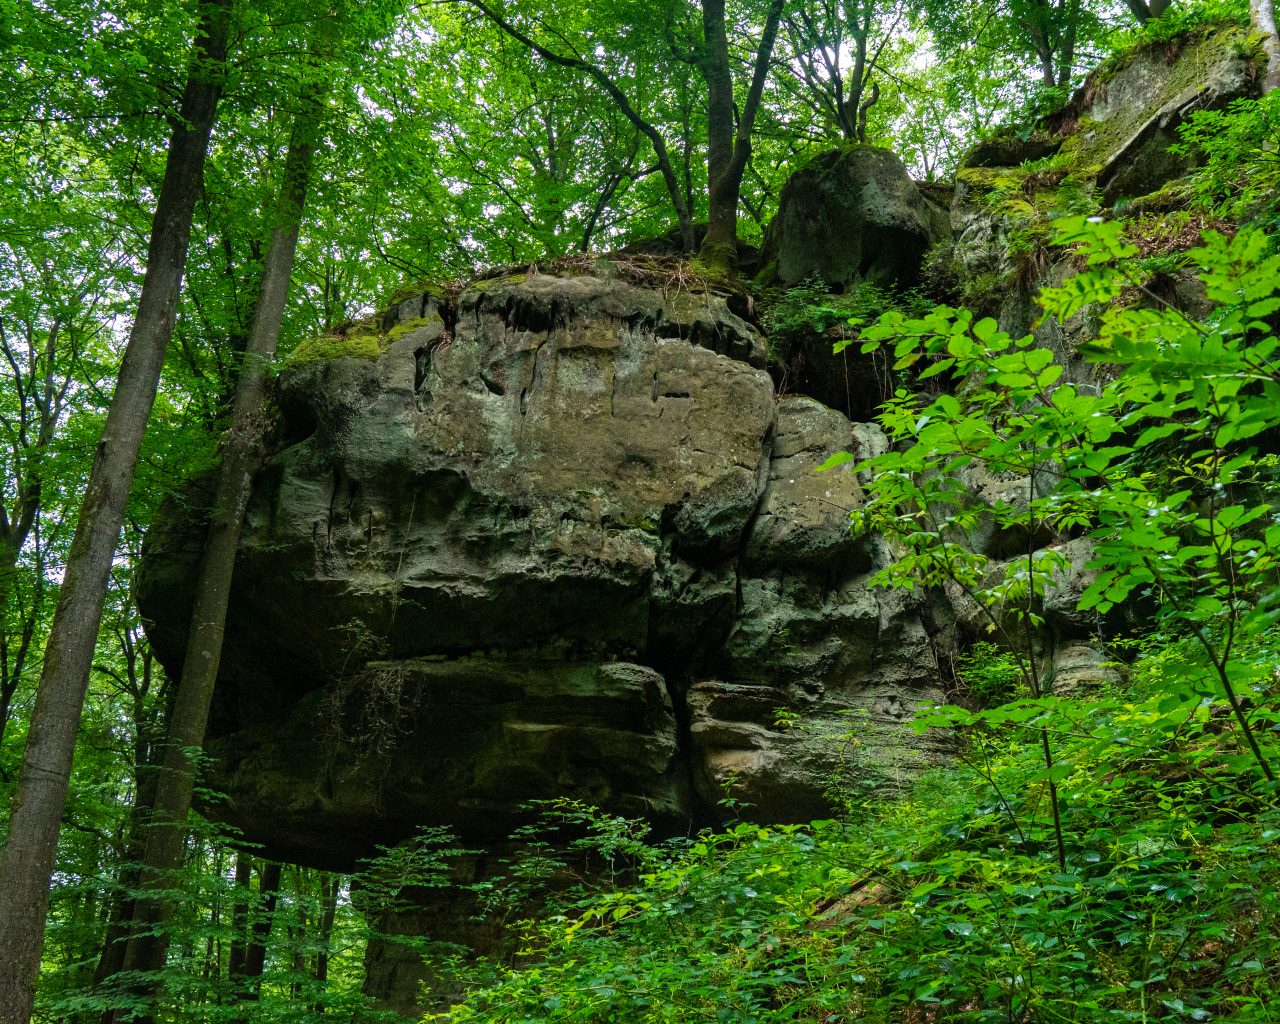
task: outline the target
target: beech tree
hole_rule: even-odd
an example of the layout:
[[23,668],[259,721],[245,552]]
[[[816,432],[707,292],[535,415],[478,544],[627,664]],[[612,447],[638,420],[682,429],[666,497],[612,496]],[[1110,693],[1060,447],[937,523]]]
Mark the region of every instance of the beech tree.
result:
[[[868,115],[880,98],[881,86],[875,73],[909,14],[902,3],[877,0],[824,0],[820,3],[799,5],[784,17],[784,27],[790,51],[790,70],[803,86],[812,109],[845,139],[866,142]],[[846,69],[846,53],[853,59]]]
[[749,82],[740,107],[735,102],[733,67],[731,61],[725,0],[702,0],[703,28],[702,71],[707,84],[707,158],[709,203],[708,228],[698,256],[713,274],[731,273],[737,267],[738,215],[743,178],[752,150],[754,127],[769,76],[785,0],[770,0],[756,49]]
[[696,245],[693,213],[677,175],[666,137],[654,122],[643,115],[616,77],[598,63],[595,55],[588,57],[574,51],[567,52],[540,41],[522,27],[501,7],[486,0],[468,0],[478,11],[513,38],[550,63],[579,72],[587,77],[608,96],[618,109],[648,141],[652,149],[678,223],[681,240],[686,251],[692,250]]
[[173,126],[164,180],[157,201],[143,287],[112,404],[88,481],[50,635],[0,866],[0,904],[8,908],[0,923],[0,1019],[6,1024],[25,1024],[31,1017],[50,881],[75,742],[109,575],[135,466],[176,315],[193,214],[225,72],[233,0],[203,0],[187,83]]
[[[163,967],[168,934],[164,927],[166,889],[179,862],[196,775],[189,751],[202,745],[219,664],[228,602],[244,512],[261,455],[260,425],[264,412],[267,376],[282,324],[316,147],[322,130],[327,69],[321,53],[301,88],[262,272],[262,282],[236,388],[230,427],[226,436],[191,621],[187,653],[179,679],[148,826],[143,865],[123,969],[150,978]],[[330,43],[320,46],[326,54]]]

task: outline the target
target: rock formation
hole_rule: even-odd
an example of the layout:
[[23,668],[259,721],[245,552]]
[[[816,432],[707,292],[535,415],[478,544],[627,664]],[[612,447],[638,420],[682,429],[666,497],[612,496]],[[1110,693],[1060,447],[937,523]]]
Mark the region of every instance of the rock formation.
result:
[[866,145],[853,145],[817,156],[790,178],[782,193],[778,216],[770,223],[761,255],[764,282],[792,286],[814,276],[830,287],[842,288],[863,281],[883,287],[909,287],[917,283],[925,251],[951,233],[946,213],[932,205],[914,182],[900,159],[888,150]]
[[[848,518],[870,484],[847,469],[816,472],[834,451],[873,455],[887,445],[881,432],[801,394],[778,398],[766,368],[766,344],[740,296],[724,295],[646,255],[646,274],[626,257],[480,279],[456,294],[417,290],[348,335],[306,344],[280,378],[271,454],[248,509],[208,746],[219,815],[274,857],[345,870],[424,825],[449,826],[469,845],[499,845],[527,818],[526,801],[569,796],[677,833],[715,821],[717,802],[728,793],[765,821],[801,821],[830,813],[830,793],[857,782],[892,786],[946,757],[945,738],[909,728],[916,708],[947,699],[952,654],[985,630],[978,609],[959,592],[923,596],[872,588],[870,577],[895,556],[883,541],[850,536]],[[1196,104],[1221,103],[1251,86],[1226,30],[1200,40],[1194,82],[1153,49],[1087,86],[1053,130],[1026,142],[1007,138],[982,147],[966,162],[947,223],[891,155],[865,146],[821,156],[789,184],[762,255],[766,275],[791,285],[817,274],[829,284],[915,285],[929,245],[969,282],[991,275],[990,307],[1011,332],[1030,328],[1031,294],[1065,266],[1009,267],[1010,218],[990,197],[1023,160],[1071,153],[1041,191],[1084,188],[1111,198],[1152,190],[1187,168],[1167,155],[1168,130]],[[1114,677],[1075,601],[1088,579],[1086,540],[1010,537],[979,523],[968,543],[997,562],[1035,545],[1061,545],[1069,567],[1045,600],[1046,628],[1036,643],[1045,678],[1070,691]],[[199,486],[193,486],[150,533],[137,594],[160,661],[179,663],[201,541]],[[378,946],[370,984],[406,1011],[413,1005],[418,966]],[[1067,359],[1077,381],[1099,372],[1073,357],[1091,328],[1085,315],[1077,325],[1038,324],[1037,339]],[[1017,501],[1031,483],[975,476],[973,501]],[[459,912],[426,905],[418,917],[388,924],[391,931],[459,927]]]
[[[833,451],[874,452],[884,438],[803,397],[775,400],[759,334],[715,295],[634,286],[601,265],[591,271],[483,280],[448,305],[429,293],[402,302],[380,326],[388,343],[377,359],[327,358],[293,368],[280,379],[278,448],[260,478],[248,515],[210,744],[228,800],[217,812],[275,855],[345,867],[423,824],[452,825],[469,842],[501,841],[521,821],[523,801],[568,795],[678,831],[707,820],[728,781],[769,820],[801,820],[830,811],[824,795],[838,771],[882,776],[917,770],[937,755],[937,741],[914,739],[905,724],[918,704],[943,697],[929,625],[918,602],[873,591],[866,582],[886,553],[848,535],[847,512],[861,501],[861,484],[850,472],[814,473]],[[139,597],[161,659],[177,658],[199,535],[189,513],[152,532]]]

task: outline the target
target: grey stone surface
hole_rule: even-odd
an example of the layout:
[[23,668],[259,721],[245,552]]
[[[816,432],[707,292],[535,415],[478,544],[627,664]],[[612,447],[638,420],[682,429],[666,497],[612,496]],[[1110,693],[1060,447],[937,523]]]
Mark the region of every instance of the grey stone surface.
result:
[[829,286],[840,288],[864,279],[880,286],[911,286],[918,278],[922,257],[930,245],[949,234],[948,220],[926,201],[901,160],[888,150],[870,146],[851,146],[819,155],[789,179],[781,195],[778,214],[768,227],[760,261],[766,277],[790,287],[816,274]]
[[[711,819],[728,780],[764,819],[797,820],[831,811],[827,792],[839,776],[894,777],[936,761],[940,748],[904,726],[916,705],[942,697],[936,659],[917,604],[873,591],[869,582],[884,553],[848,531],[848,513],[866,499],[849,465],[819,475],[816,467],[838,450],[864,457],[885,449],[884,435],[806,398],[775,398],[770,378],[753,364],[761,337],[714,297],[634,287],[611,275],[536,275],[481,280],[448,305],[427,294],[401,302],[382,324],[387,347],[379,359],[313,360],[280,378],[276,448],[257,484],[246,521],[209,744],[227,800],[216,812],[276,856],[342,868],[423,824],[453,826],[468,842],[499,842],[525,819],[524,801],[569,796],[678,831]],[[179,659],[200,532],[195,494],[150,536],[139,591],[155,647],[167,665]]]
[[[847,465],[819,474],[816,468],[838,450],[864,458],[887,450],[884,433],[804,397],[779,397],[755,361],[762,339],[717,298],[637,288],[609,275],[498,277],[475,284],[449,304],[427,294],[401,302],[382,324],[385,347],[379,359],[315,359],[281,376],[270,460],[257,481],[243,536],[209,741],[211,784],[226,796],[210,809],[273,857],[345,871],[424,826],[446,826],[483,854],[459,867],[485,874],[513,831],[530,820],[527,801],[573,798],[677,833],[719,821],[725,796],[762,821],[797,822],[830,815],[842,795],[868,787],[890,792],[948,757],[950,737],[911,729],[917,708],[949,700],[951,655],[969,640],[988,638],[980,612],[963,595],[929,596],[875,588],[872,577],[894,557],[883,539],[851,536],[847,522],[873,482]],[[456,900],[423,898],[420,908],[386,915],[369,953],[368,988],[386,1006],[414,1015],[424,978],[440,996],[455,982],[425,969],[393,936],[422,934],[484,950],[505,950],[503,930]],[[201,489],[197,482],[160,519],[148,538],[137,594],[162,663],[179,664],[200,543]],[[1087,548],[1069,546],[1071,563],[1045,601],[1053,625],[1037,652],[1062,687],[1078,691],[1110,678],[1072,604],[1086,581]],[[1026,481],[969,480],[974,501],[1018,500]],[[997,558],[1028,539],[991,530],[974,542]]]

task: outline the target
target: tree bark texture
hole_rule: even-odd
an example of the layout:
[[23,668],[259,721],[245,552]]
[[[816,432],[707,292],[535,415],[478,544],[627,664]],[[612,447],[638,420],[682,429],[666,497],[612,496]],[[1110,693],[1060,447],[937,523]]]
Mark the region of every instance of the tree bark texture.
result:
[[19,781],[13,800],[8,838],[0,865],[0,1023],[29,1024],[42,949],[50,880],[54,868],[59,827],[66,799],[74,748],[109,576],[143,434],[153,405],[167,346],[173,331],[189,243],[194,206],[201,190],[204,164],[224,76],[233,0],[203,0],[191,67],[172,135],[152,228],[143,287],[103,434],[95,453],[50,634]]
[[1251,0],[1250,5],[1251,20],[1254,30],[1262,39],[1262,43],[1267,62],[1262,86],[1264,94],[1280,87],[1280,34],[1277,30],[1277,25],[1274,0]]
[[736,125],[732,73],[729,55],[725,0],[703,0],[704,48],[703,71],[707,86],[709,208],[708,229],[700,251],[700,259],[713,275],[730,274],[737,268],[737,217],[743,177],[751,152],[751,136],[766,82],[785,0],[771,0],[756,55],[751,82]]
[[[257,305],[233,402],[231,424],[226,437],[193,608],[186,653],[163,748],[155,801],[150,823],[131,935],[125,956],[124,970],[139,973],[139,995],[151,995],[156,987],[150,982],[163,967],[167,948],[168,888],[180,863],[195,779],[195,767],[188,754],[202,745],[219,667],[236,554],[254,477],[260,464],[267,376],[276,349],[291,278],[326,89],[319,76],[304,85],[302,103],[292,128]],[[150,1017],[133,1017],[144,1023]]]

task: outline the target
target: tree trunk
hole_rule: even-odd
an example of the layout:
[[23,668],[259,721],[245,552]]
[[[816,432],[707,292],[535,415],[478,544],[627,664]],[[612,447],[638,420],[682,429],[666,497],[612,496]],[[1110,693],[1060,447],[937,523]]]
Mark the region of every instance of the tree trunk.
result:
[[1027,24],[1027,30],[1040,63],[1041,79],[1044,86],[1050,88],[1055,86],[1057,79],[1053,48],[1050,43],[1046,32],[1042,27],[1034,24]]
[[709,193],[708,229],[699,254],[708,268],[720,272],[730,271],[736,266],[738,189],[730,172],[733,153],[734,127],[734,109],[733,82],[729,59],[725,0],[702,0],[704,45],[702,71],[707,87],[707,158]]
[[244,976],[250,928],[250,888],[252,880],[252,857],[244,851],[237,851],[234,878],[236,897],[232,913],[232,932],[230,952],[228,960],[228,976],[238,996]]
[[293,872],[293,884],[296,903],[295,912],[295,926],[289,928],[289,932],[292,955],[292,979],[289,992],[295,1001],[299,999],[302,993],[302,985],[306,970],[306,954],[308,925],[307,898],[304,873],[302,868],[296,866]]
[[[246,915],[246,928],[243,935],[245,943],[241,956],[233,961],[233,981],[238,1005],[259,1001],[261,980],[265,969],[266,947],[273,925],[281,876],[280,864],[267,862],[262,865],[257,899],[249,904]],[[228,1024],[247,1024],[248,1015],[237,1015]],[[246,863],[251,859],[245,856]]]
[[[324,86],[319,75],[304,86],[303,100],[292,129],[257,306],[236,391],[198,579],[185,658],[162,755],[162,765],[148,838],[133,925],[125,960],[125,970],[139,973],[140,996],[155,991],[147,979],[163,968],[167,943],[167,886],[180,863],[196,770],[187,753],[203,742],[220,660],[227,608],[244,514],[261,457],[261,434],[265,406],[267,371],[275,352],[287,297],[323,106]],[[149,1016],[136,1016],[132,1019],[145,1024]]]
[[1264,94],[1280,87],[1280,35],[1277,31],[1277,26],[1274,0],[1251,0],[1250,5],[1251,20],[1255,32],[1262,37],[1263,47],[1267,60],[1267,64],[1262,86]]
[[[138,886],[140,875],[140,861],[144,851],[145,824],[154,800],[156,777],[155,766],[139,765],[138,781],[135,787],[135,805],[131,812],[127,828],[122,867],[116,883],[116,894],[113,899],[101,953],[94,975],[94,988],[99,989],[123,969],[126,944],[134,911],[133,893]],[[113,1012],[107,1011],[102,1017],[104,1024],[109,1024]]]
[[703,73],[707,83],[709,210],[708,229],[698,256],[711,276],[731,276],[737,268],[737,216],[743,176],[750,156],[754,120],[760,104],[781,19],[785,0],[771,0],[757,52],[752,79],[735,132],[733,84],[728,45],[725,0],[703,0],[704,47]]
[[65,804],[75,743],[109,576],[144,430],[153,405],[166,350],[174,326],[196,200],[201,190],[204,164],[225,70],[232,0],[203,0],[200,9],[200,28],[179,112],[175,122],[153,223],[143,288],[104,431],[96,449],[48,643],[20,777],[13,801],[9,835],[0,862],[0,1014],[2,1024],[28,1024],[40,963],[50,879],[54,868],[59,826]]
[[320,879],[321,919],[319,924],[318,947],[313,975],[318,987],[322,999],[314,1005],[315,1012],[324,1013],[323,996],[327,988],[332,936],[340,887],[338,877],[322,872]]
[[854,64],[849,76],[850,84],[845,98],[839,109],[840,126],[843,137],[847,140],[865,142],[865,137],[859,138],[859,130],[862,108],[862,96],[867,74],[868,38],[870,34],[870,12],[865,22],[850,27],[854,38]]
[[1153,17],[1151,8],[1145,0],[1126,0],[1126,5],[1139,23],[1144,24]]
[[1081,13],[1081,0],[1069,0],[1067,7],[1067,20],[1060,35],[1059,56],[1059,64],[1057,78],[1057,85],[1062,88],[1069,86],[1074,69],[1074,60]]
[[266,948],[273,925],[281,880],[282,869],[278,863],[266,862],[261,871],[259,885],[260,906],[256,912],[245,962],[245,976],[252,984],[250,999],[258,999],[258,983],[265,970]]

